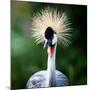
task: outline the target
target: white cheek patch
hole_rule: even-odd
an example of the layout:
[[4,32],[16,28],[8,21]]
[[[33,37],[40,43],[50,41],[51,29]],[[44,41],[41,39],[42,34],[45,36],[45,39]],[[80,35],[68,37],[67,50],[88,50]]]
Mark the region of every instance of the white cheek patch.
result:
[[52,45],[56,44],[57,42],[57,37],[54,33],[54,37],[52,41]]

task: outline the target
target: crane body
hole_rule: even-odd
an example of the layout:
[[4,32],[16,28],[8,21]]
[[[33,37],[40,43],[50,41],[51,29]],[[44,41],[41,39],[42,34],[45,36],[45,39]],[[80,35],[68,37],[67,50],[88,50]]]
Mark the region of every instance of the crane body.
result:
[[45,70],[40,71],[35,73],[35,74],[30,77],[26,85],[26,88],[32,88],[49,87],[54,87],[65,86],[69,85],[69,81],[66,75],[65,75],[61,72],[57,70],[56,69],[55,59],[56,57],[56,52],[57,44],[59,43],[61,46],[66,47],[70,44],[71,32],[70,34],[71,30],[70,25],[71,24],[68,19],[65,13],[61,13],[58,11],[53,9],[47,8],[44,10],[43,10],[34,17],[32,25],[33,27],[32,26],[33,33],[33,37],[36,38],[36,42],[39,44],[40,43],[45,42],[44,45],[44,47],[47,47],[48,58],[47,63],[47,69]]
[[[69,85],[69,80],[68,79],[64,74],[57,70],[55,71],[56,77],[55,81],[56,80],[55,82],[51,82],[51,85],[50,86],[46,86],[47,75],[47,71],[45,70],[42,71],[40,71],[31,76],[27,83],[26,88],[30,89],[31,88],[41,88],[50,87],[54,87],[67,86]],[[54,85],[52,84],[55,83]]]

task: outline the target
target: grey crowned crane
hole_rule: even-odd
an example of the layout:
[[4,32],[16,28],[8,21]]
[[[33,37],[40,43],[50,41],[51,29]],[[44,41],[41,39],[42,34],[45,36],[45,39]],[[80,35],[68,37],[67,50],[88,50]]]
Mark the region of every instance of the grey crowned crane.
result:
[[64,47],[70,46],[68,45],[72,42],[70,41],[71,37],[71,28],[70,26],[71,24],[67,16],[64,12],[61,12],[56,9],[55,9],[48,7],[44,9],[37,13],[36,14],[33,18],[32,23],[32,29],[33,33],[32,34],[35,39],[36,39],[36,43],[38,44],[44,42],[44,47],[45,47],[49,48],[47,49],[48,57],[47,65],[47,69],[45,70],[40,71],[31,76],[26,85],[26,88],[32,88],[49,87],[54,87],[65,86],[69,85],[69,81],[67,77],[61,72],[57,70],[56,69],[55,60],[56,54],[56,50],[57,44],[59,44]]

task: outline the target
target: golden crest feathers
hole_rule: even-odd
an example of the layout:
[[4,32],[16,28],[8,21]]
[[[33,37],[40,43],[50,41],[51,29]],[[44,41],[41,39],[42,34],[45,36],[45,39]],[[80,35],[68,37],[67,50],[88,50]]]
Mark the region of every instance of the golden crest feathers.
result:
[[32,22],[32,35],[36,40],[37,44],[44,42],[45,38],[44,33],[47,27],[49,27],[54,28],[52,29],[56,32],[57,38],[58,45],[59,43],[60,45],[65,47],[69,45],[71,42],[70,40],[71,36],[71,28],[70,26],[71,24],[68,17],[67,17],[66,13],[58,11],[57,9],[53,9],[53,8],[48,7],[46,8],[43,10],[43,9],[39,12],[34,15]]

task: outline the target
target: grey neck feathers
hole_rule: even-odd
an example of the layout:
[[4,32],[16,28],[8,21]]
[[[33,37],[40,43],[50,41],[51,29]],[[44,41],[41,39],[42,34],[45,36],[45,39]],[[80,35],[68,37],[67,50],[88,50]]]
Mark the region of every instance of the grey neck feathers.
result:
[[55,87],[56,85],[56,69],[55,62],[56,50],[56,46],[58,45],[55,45],[54,50],[54,54],[51,58],[49,54],[48,53],[48,57],[47,70],[47,75],[46,86],[49,87]]

